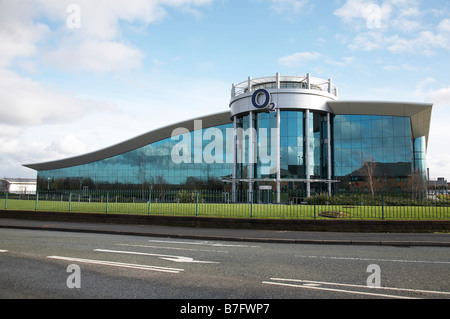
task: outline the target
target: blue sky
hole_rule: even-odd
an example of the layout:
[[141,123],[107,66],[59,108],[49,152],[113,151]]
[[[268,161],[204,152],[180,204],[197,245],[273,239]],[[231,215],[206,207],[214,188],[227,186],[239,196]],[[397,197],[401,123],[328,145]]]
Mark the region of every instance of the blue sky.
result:
[[232,83],[244,82],[249,75],[254,78],[273,75],[304,75],[309,72],[313,77],[331,78],[338,87],[340,100],[384,100],[434,103],[428,153],[428,165],[432,178],[443,176],[450,180],[450,155],[447,123],[450,119],[450,1],[360,0],[250,0],[246,1],[228,0],[69,0],[0,0],[0,161],[0,177],[35,177],[35,172],[20,165],[48,161],[79,155],[113,145],[162,126],[195,117],[227,110]]

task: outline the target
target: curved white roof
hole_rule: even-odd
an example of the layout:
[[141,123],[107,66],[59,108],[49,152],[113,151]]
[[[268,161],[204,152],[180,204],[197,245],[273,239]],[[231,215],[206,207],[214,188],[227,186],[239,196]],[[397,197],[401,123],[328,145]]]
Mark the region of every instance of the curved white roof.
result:
[[24,166],[39,171],[65,168],[89,163],[101,160],[125,153],[155,142],[171,137],[173,130],[177,128],[185,128],[190,131],[194,131],[194,120],[202,120],[202,127],[205,128],[231,123],[229,112],[223,112],[202,117],[181,122],[151,131],[142,135],[107,148],[87,154],[65,159],[50,162],[33,164],[25,164]]

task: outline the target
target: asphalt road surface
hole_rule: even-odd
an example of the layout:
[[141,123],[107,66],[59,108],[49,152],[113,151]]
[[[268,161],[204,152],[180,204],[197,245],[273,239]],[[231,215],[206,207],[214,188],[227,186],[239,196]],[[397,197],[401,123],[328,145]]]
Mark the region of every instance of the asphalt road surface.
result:
[[[186,307],[177,305],[173,311],[209,311],[208,307],[200,309],[199,300],[228,300],[228,306],[215,305],[215,312],[266,311],[272,300],[303,299],[389,299],[412,298],[450,299],[450,247],[395,247],[387,246],[313,245],[190,240],[155,237],[145,237],[34,230],[0,229],[0,298],[88,299],[132,299],[136,298],[182,300]],[[245,305],[246,300],[253,302]]]

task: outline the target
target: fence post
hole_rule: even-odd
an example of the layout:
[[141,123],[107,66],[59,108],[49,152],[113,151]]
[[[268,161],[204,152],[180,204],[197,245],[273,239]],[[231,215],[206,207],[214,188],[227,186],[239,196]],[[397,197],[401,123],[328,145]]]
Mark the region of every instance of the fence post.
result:
[[8,196],[8,192],[6,192],[5,197],[5,210],[7,210],[7,206]]
[[153,191],[149,190],[149,200],[148,211],[148,215],[152,214],[151,213],[151,194],[152,192]]
[[313,200],[314,214],[314,219],[316,219],[316,194],[314,190],[313,196]]
[[35,207],[35,211],[37,211],[38,207],[38,200],[39,196],[37,191],[36,194],[36,200]]
[[251,209],[251,213],[250,216],[252,220],[253,217],[253,191],[251,191],[250,194]]
[[196,197],[196,217],[198,217],[198,192],[197,190]]
[[109,210],[109,192],[107,192],[106,201],[106,214],[108,214]]
[[72,198],[72,193],[70,193],[69,196],[69,212],[71,212]]
[[384,220],[384,194],[382,191],[381,196],[382,213],[382,220]]

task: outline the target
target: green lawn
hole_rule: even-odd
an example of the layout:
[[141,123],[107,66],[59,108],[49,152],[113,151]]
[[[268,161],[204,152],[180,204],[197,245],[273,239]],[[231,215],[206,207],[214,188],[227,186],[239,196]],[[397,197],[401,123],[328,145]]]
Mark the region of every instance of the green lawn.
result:
[[[141,203],[89,202],[45,200],[41,199],[37,204],[37,211],[44,211],[100,213],[117,213],[151,215],[193,216],[212,217],[245,218],[311,219],[315,218],[320,219],[334,217],[353,219],[383,219],[421,220],[425,219],[434,220],[450,220],[450,207],[422,206],[394,206],[334,205],[296,205],[250,204],[178,203],[150,203]],[[36,210],[36,200],[27,200],[7,199],[7,210],[21,210],[32,211]],[[5,209],[5,199],[0,199],[0,209]]]

